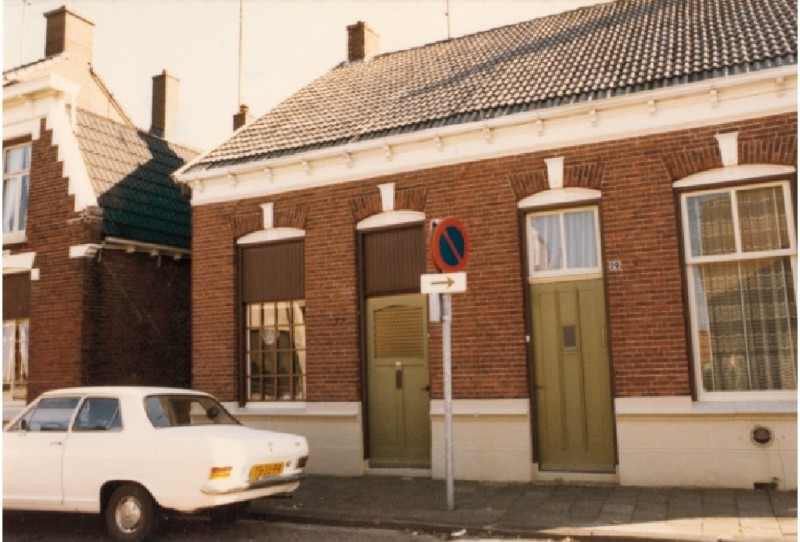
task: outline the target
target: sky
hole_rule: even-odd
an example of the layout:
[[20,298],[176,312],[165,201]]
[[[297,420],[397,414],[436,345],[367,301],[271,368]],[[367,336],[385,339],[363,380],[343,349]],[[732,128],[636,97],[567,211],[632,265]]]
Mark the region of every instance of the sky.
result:
[[[232,134],[232,119],[239,107],[239,95],[255,117],[261,116],[296,91],[327,72],[346,59],[347,26],[361,20],[380,35],[380,53],[403,50],[446,39],[448,31],[448,0],[49,0],[2,0],[3,38],[3,71],[44,57],[45,13],[64,4],[95,24],[93,39],[93,67],[138,127],[149,128],[152,77],[165,70],[180,79],[178,141],[202,151],[218,146]],[[609,0],[449,0],[450,37],[456,37]],[[242,15],[242,77],[239,85],[239,46],[240,6]]]

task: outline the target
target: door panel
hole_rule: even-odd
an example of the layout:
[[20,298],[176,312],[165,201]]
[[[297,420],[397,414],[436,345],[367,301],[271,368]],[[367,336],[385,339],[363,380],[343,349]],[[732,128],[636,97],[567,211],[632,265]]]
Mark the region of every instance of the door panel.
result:
[[429,374],[427,352],[427,324],[425,295],[407,295],[367,299],[368,401],[370,467],[407,467],[426,468],[430,466]]
[[534,353],[540,469],[588,472],[613,472],[615,464],[614,431],[609,363],[607,353],[603,280],[598,278],[589,280],[542,283],[532,285],[534,336]]

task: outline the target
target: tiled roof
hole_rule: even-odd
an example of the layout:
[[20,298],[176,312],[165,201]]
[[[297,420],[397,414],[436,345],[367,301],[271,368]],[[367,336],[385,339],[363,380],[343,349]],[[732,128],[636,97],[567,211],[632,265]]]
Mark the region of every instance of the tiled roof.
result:
[[190,225],[191,211],[189,200],[181,194],[180,188],[169,175],[196,155],[195,151],[171,143],[142,131],[80,109],[77,112],[77,138],[98,203],[103,210],[103,233],[107,236],[189,249],[191,229]]
[[796,63],[797,45],[797,0],[618,0],[407,50],[380,55],[366,62],[340,65],[304,88],[199,160],[188,171],[210,169],[440,126],[464,123],[566,104],[610,97]]

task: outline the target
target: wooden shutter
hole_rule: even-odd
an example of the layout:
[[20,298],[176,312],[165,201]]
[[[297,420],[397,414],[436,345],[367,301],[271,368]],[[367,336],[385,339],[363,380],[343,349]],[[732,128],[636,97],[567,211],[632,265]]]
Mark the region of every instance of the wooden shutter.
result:
[[30,273],[3,274],[3,320],[10,319],[29,318],[30,314],[30,302],[31,282]]
[[240,252],[242,295],[243,303],[304,299],[304,241],[297,241],[242,247]]
[[362,242],[363,251],[365,296],[370,296],[412,292],[418,292],[420,288],[420,275],[425,272],[426,256],[426,238],[422,224],[408,227],[365,233]]

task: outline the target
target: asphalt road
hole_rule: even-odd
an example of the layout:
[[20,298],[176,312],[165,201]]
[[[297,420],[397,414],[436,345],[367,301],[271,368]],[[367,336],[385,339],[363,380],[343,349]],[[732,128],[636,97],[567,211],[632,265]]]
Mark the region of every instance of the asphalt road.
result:
[[[440,542],[448,536],[374,529],[347,528],[267,522],[263,520],[243,519],[231,525],[215,524],[203,517],[175,517],[167,521],[153,541],[158,542],[319,542]],[[5,511],[3,515],[2,538],[3,542],[97,542],[110,540],[100,516],[90,515]]]

